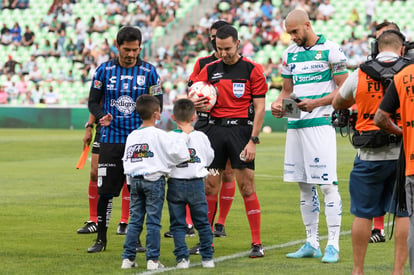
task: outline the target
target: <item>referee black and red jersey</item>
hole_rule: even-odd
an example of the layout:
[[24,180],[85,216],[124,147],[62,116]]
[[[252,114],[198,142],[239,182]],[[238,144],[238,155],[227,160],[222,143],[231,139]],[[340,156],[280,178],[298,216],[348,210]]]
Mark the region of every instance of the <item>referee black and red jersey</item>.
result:
[[204,67],[196,78],[196,81],[205,81],[211,83],[217,88],[218,92],[217,102],[211,110],[210,115],[217,118],[249,118],[249,106],[254,98],[264,98],[267,92],[268,87],[262,66],[245,57],[241,57],[234,65],[226,65],[221,59],[208,64]]
[[[138,58],[135,66],[128,68],[120,66],[117,58],[103,63],[97,68],[92,79],[91,90],[97,91],[102,93],[102,109],[105,114],[111,113],[113,117],[110,125],[101,129],[101,137],[100,142],[107,143],[125,143],[128,134],[139,127],[143,123],[135,108],[136,100],[141,94],[162,95],[160,79],[155,67],[153,65]],[[102,117],[102,114],[93,114],[98,118]]]
[[194,83],[196,78],[200,72],[204,67],[206,65],[217,60],[218,58],[217,59],[214,53],[213,54],[205,57],[201,57],[197,59],[193,69],[193,71],[189,78],[189,82],[188,80],[189,86],[190,86]]

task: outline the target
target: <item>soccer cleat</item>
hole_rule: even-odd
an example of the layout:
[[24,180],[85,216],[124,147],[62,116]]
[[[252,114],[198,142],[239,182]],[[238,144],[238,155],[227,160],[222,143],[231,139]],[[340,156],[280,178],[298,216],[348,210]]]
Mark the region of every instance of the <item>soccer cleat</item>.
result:
[[188,250],[189,254],[192,255],[199,255],[200,253],[199,251],[200,247],[200,243],[197,244],[193,247]]
[[163,269],[164,267],[164,266],[160,261],[156,260],[148,260],[147,263],[147,270],[154,270]]
[[308,242],[306,242],[298,251],[291,253],[286,254],[286,257],[291,258],[318,258],[322,257],[322,254],[320,248],[317,249],[311,246],[312,245]]
[[[193,226],[191,225],[187,225],[186,232],[186,237],[193,237],[195,235],[195,231]],[[164,237],[169,238],[173,238],[172,232],[168,231],[164,233]]]
[[262,245],[263,244],[253,244],[252,242],[251,251],[249,257],[252,258],[264,257],[265,251],[264,253],[264,249]]
[[84,226],[78,229],[77,232],[78,234],[82,234],[97,233],[97,224],[95,222],[91,221],[87,221]]
[[190,264],[190,260],[188,258],[188,260],[184,258],[180,260],[177,265],[176,268],[181,269],[188,269]]
[[215,266],[215,264],[213,260],[212,259],[210,260],[202,261],[202,264],[203,268],[214,268]]
[[119,224],[117,228],[116,234],[121,235],[125,235],[127,234],[127,230],[128,224],[123,222],[119,223]]
[[328,245],[325,250],[325,254],[321,261],[321,262],[326,263],[335,263],[339,261],[339,254],[338,250],[335,249],[333,245]]
[[169,238],[173,238],[173,236],[171,232],[169,231],[168,231],[164,233],[164,237]]
[[101,240],[96,240],[96,241],[93,246],[89,247],[87,251],[89,253],[95,253],[103,251],[106,249],[106,242],[104,242]]
[[195,231],[193,225],[187,225],[186,232],[186,237],[193,237],[195,235]]
[[138,240],[136,246],[136,252],[138,252],[142,253],[147,251],[148,250],[144,247],[142,245],[139,239]]
[[121,267],[121,269],[128,269],[138,267],[138,265],[134,260],[124,259],[123,259]]
[[384,235],[382,235],[380,230],[378,229],[373,229],[372,232],[371,237],[370,235],[369,243],[372,243],[385,242],[385,238]]
[[216,223],[214,227],[214,231],[213,233],[214,237],[225,237],[226,235],[225,229],[224,225],[217,223]]

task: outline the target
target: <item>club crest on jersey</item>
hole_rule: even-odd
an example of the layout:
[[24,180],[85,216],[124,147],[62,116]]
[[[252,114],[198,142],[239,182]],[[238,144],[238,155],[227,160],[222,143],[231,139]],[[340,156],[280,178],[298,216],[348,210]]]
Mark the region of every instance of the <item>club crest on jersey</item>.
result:
[[233,83],[233,93],[237,98],[241,98],[244,94],[245,90],[245,83]]
[[143,86],[145,83],[145,81],[146,77],[142,75],[141,75],[137,77],[137,83],[139,86]]
[[111,99],[110,105],[111,107],[115,107],[122,113],[127,114],[131,114],[134,112],[136,104],[134,100],[129,96],[123,95],[124,96],[120,96],[116,101],[115,99]]
[[319,50],[315,56],[315,59],[318,60],[322,58],[322,52],[320,51]]
[[100,89],[102,86],[102,82],[98,80],[95,80],[93,83],[93,87],[97,89]]

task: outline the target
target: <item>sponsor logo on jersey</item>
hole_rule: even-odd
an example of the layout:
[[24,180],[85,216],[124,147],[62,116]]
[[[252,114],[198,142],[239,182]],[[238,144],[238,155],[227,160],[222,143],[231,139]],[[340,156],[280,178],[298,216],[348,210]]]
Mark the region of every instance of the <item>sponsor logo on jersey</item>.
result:
[[220,72],[216,72],[218,73],[214,73],[211,78],[213,81],[213,79],[217,79],[222,78],[224,73]]
[[102,86],[102,82],[98,80],[95,80],[93,83],[93,87],[97,89],[100,89]]
[[115,68],[117,66],[113,65],[109,67],[104,68],[106,69],[104,70],[111,70]]
[[112,76],[109,80],[109,82],[113,84],[116,83],[117,77],[116,76]]
[[145,68],[147,67],[140,66],[140,69],[147,72],[151,72],[151,69]]
[[201,161],[199,157],[197,156],[196,151],[194,148],[188,148],[190,156],[190,159],[188,161],[181,163],[175,166],[178,168],[184,168],[188,167],[188,164],[191,163],[200,163]]
[[139,75],[137,78],[137,85],[141,86],[145,85],[145,83],[146,77],[142,75]]
[[233,83],[233,93],[237,98],[241,98],[244,94],[245,90],[245,83]]
[[127,75],[121,75],[121,81],[127,79],[128,80],[132,80],[133,78],[133,76]]
[[109,91],[110,90],[116,90],[116,89],[115,85],[111,84],[108,84],[106,89]]
[[124,96],[120,96],[116,101],[115,99],[111,99],[110,105],[111,107],[115,107],[122,113],[127,114],[131,114],[134,112],[136,104],[134,100],[129,96],[123,95]]
[[149,145],[145,143],[143,144],[135,144],[128,147],[126,151],[126,159],[130,159],[131,163],[140,162],[142,162],[144,158],[150,158],[154,157],[154,153],[149,149]]

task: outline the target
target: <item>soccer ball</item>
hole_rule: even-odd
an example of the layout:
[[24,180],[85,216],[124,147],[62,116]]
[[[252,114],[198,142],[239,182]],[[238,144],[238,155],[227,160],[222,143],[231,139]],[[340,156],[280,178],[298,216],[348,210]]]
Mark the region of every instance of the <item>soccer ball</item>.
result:
[[217,91],[215,87],[211,84],[206,82],[200,81],[199,82],[195,82],[189,89],[189,97],[192,98],[196,98],[207,97],[208,101],[200,111],[205,112],[206,112],[212,109],[212,108],[215,104],[217,100]]

